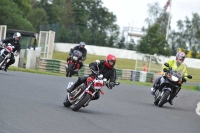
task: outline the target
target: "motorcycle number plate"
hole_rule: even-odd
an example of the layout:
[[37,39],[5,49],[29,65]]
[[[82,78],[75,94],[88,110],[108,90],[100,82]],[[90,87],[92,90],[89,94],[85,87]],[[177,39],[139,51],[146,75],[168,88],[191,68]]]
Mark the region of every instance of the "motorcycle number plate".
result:
[[95,80],[94,85],[94,89],[99,89],[103,87],[104,85],[103,80]]
[[73,59],[76,60],[79,58],[75,56],[74,57],[73,55]]

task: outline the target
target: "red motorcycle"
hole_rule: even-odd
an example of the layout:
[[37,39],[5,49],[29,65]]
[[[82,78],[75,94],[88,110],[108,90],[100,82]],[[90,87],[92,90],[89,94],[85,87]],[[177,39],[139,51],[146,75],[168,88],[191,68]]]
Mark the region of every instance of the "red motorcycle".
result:
[[79,75],[78,74],[78,72],[80,68],[80,64],[82,61],[82,53],[80,51],[76,50],[74,50],[72,55],[71,56],[69,60],[67,60],[66,67],[66,77],[70,77],[75,74]]
[[[71,106],[73,111],[77,111],[78,110],[82,107],[86,107],[89,103],[95,96],[95,94],[100,92],[103,96],[104,92],[101,89],[102,87],[106,85],[108,88],[109,89],[110,89],[107,79],[103,78],[103,76],[102,74],[98,74],[99,72],[99,70],[96,72],[91,69],[91,71],[96,75],[94,76],[88,77],[85,83],[82,84],[76,88],[75,89],[75,90],[70,93],[68,93],[66,98],[63,103],[63,104],[65,107],[69,107]],[[69,82],[68,86],[67,88],[71,87],[72,84],[73,86],[73,82]],[[115,82],[115,85],[119,85],[120,84],[119,82]]]

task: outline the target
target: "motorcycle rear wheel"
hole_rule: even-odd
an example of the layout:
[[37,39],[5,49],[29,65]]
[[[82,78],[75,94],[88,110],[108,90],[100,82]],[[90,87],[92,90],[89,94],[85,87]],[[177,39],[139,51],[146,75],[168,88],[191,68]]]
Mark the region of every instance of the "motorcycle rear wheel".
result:
[[88,93],[86,93],[84,97],[83,95],[83,97],[77,104],[72,107],[72,110],[75,111],[79,110],[82,106],[83,107],[86,102],[88,102],[88,100],[90,100],[92,96]]
[[158,106],[161,107],[167,102],[167,98],[169,97],[170,93],[170,91],[169,90],[165,90],[164,94],[163,95],[159,101]]

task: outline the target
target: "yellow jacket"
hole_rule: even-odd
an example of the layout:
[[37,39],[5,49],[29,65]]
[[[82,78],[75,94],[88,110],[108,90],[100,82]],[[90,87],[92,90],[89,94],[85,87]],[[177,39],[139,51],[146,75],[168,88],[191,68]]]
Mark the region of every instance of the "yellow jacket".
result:
[[[187,74],[188,76],[187,72],[187,68],[186,64],[183,63],[179,66],[177,66],[176,60],[169,60],[168,63],[170,68],[171,66],[172,70],[175,70],[183,72],[185,78],[187,79]],[[163,64],[163,68],[167,68],[168,70],[168,67],[167,67],[164,65]]]

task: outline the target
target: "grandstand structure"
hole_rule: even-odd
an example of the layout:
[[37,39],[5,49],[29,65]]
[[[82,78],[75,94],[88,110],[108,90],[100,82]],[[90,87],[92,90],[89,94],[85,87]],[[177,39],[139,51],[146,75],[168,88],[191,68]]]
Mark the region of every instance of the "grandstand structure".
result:
[[130,42],[129,41],[129,38],[132,37],[140,38],[145,36],[146,32],[145,34],[141,29],[141,28],[132,27],[130,26],[126,26],[128,27],[123,27],[122,35],[126,38],[126,43]]

